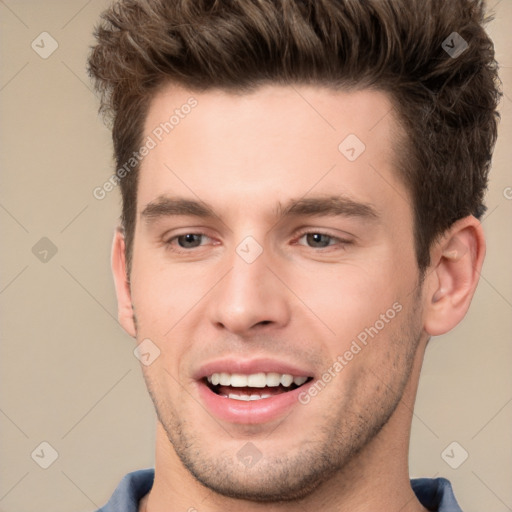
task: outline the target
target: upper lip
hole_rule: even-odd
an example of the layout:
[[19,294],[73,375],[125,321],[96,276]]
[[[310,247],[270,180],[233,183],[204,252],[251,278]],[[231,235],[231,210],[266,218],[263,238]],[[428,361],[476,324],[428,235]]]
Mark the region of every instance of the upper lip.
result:
[[313,377],[313,373],[309,370],[279,360],[262,358],[258,359],[243,359],[227,358],[213,361],[203,364],[194,375],[195,379],[199,380],[216,373],[242,374],[247,375],[258,373],[268,373],[289,374],[293,376]]

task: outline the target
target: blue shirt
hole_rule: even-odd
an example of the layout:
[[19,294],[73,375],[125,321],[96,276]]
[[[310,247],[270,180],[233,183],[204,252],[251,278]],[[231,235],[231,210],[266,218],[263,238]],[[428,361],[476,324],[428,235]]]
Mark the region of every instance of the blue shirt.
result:
[[[145,469],[129,473],[122,480],[114,492],[111,498],[106,505],[96,512],[138,512],[139,501],[149,492],[153,484],[154,476],[154,469]],[[416,479],[411,479],[411,485],[413,490],[421,504],[426,508],[434,512],[462,512],[454,496],[450,482],[444,478],[438,478],[434,479],[426,478],[420,478]]]

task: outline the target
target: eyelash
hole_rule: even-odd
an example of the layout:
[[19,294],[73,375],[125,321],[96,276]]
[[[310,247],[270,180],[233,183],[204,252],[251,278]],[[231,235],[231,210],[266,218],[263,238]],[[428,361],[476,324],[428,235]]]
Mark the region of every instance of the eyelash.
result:
[[[332,240],[337,241],[339,245],[343,248],[348,245],[352,243],[351,241],[334,236],[328,233],[322,231],[312,230],[306,230],[299,232],[297,240],[299,240],[306,235],[310,234],[314,234],[324,236],[329,238]],[[312,249],[326,249],[335,245],[336,244],[332,244],[325,247],[320,248],[310,247]]]
[[[196,235],[210,238],[205,233],[197,232],[189,232],[177,235],[176,235],[165,242],[166,247],[173,252],[180,254],[191,253],[195,249],[199,249],[202,245],[188,249],[181,248],[174,246],[173,242],[178,239],[187,235]],[[341,250],[344,250],[347,246],[352,244],[353,242],[348,240],[342,239],[325,232],[316,230],[306,230],[298,233],[294,239],[295,240],[299,240],[309,234],[321,235],[327,237],[332,240],[338,241]],[[317,249],[324,253],[324,250],[334,246],[336,244],[332,244],[325,247],[316,248],[314,247],[308,247],[312,249]]]

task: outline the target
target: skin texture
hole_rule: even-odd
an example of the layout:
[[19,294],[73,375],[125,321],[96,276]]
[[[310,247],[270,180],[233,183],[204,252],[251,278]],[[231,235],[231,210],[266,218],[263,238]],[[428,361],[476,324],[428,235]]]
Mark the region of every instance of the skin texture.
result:
[[[407,460],[412,413],[424,350],[430,336],[447,332],[464,317],[474,292],[485,251],[482,228],[474,216],[459,220],[431,249],[432,263],[421,286],[413,242],[413,220],[409,194],[397,175],[393,148],[401,134],[387,95],[376,91],[335,91],[318,87],[265,86],[250,94],[236,95],[221,91],[194,92],[169,84],[154,97],[145,125],[146,137],[193,95],[198,104],[143,159],[138,187],[137,214],[130,284],[127,280],[122,232],[115,234],[112,257],[121,325],[139,343],[148,338],[160,349],[160,357],[142,370],[158,416],[154,487],[139,507],[150,512],[195,509],[202,511],[239,510],[391,510],[411,511],[424,510],[410,489]],[[194,375],[203,364],[232,355],[248,361],[263,356],[299,366],[318,380],[362,331],[374,325],[395,303],[401,309],[307,405],[297,403],[284,415],[264,423],[237,424],[216,418],[202,404]],[[376,216],[302,215],[278,219],[275,209],[293,199],[340,196],[371,207]],[[208,203],[217,217],[171,216],[144,216],[147,205],[172,196]],[[351,133],[365,143],[365,151],[354,161],[349,161],[337,147]],[[236,253],[237,245],[251,235],[264,251],[250,265]],[[236,456],[249,440],[262,455],[258,462],[249,469]],[[189,233],[204,233],[193,243],[173,238]],[[329,235],[320,239],[303,232]]]

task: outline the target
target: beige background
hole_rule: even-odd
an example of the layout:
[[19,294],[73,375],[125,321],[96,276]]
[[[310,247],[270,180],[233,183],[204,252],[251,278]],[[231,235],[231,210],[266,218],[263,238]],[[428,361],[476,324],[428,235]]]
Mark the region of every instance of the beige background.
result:
[[[0,510],[6,512],[87,512],[104,504],[125,473],[153,465],[154,415],[133,350],[133,343],[116,322],[116,305],[109,265],[110,243],[120,204],[117,190],[100,202],[91,195],[94,187],[101,185],[113,170],[109,133],[97,115],[97,104],[85,71],[85,60],[98,16],[108,2],[104,0],[0,0],[1,48],[0,104],[2,112],[0,210],[2,257],[0,269],[1,353],[0,429],[1,433]],[[496,19],[488,28],[495,41],[505,93],[501,107],[502,119],[487,202],[489,209],[483,224],[488,239],[488,251],[479,288],[466,320],[451,333],[430,343],[424,367],[413,424],[410,476],[443,476],[450,479],[464,511],[502,512],[512,510],[512,341],[512,239],[510,230],[512,186],[512,52],[512,0],[495,1]],[[45,60],[30,47],[42,32],[47,32],[58,42],[58,49]],[[42,263],[31,250],[42,237],[50,239],[58,252]],[[440,455],[455,440],[454,459],[466,450],[470,457],[457,469],[452,469]],[[55,462],[44,470],[36,462],[49,462],[50,449],[38,446],[45,440],[59,453]],[[52,48],[48,38],[40,52]]]

